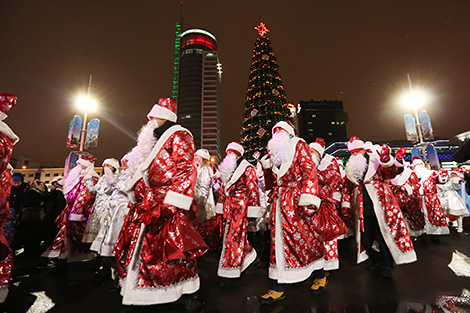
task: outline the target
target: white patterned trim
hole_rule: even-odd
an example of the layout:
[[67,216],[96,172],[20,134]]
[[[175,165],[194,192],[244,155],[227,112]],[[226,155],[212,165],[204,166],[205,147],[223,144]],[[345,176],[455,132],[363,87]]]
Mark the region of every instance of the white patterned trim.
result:
[[223,214],[223,203],[217,203],[215,207],[215,213],[218,214]]
[[189,210],[192,202],[192,197],[187,196],[180,193],[174,192],[176,191],[169,190],[166,195],[163,202],[165,204],[172,205],[178,208],[185,210]]
[[259,206],[248,206],[247,211],[247,217],[250,218],[257,218],[262,217],[261,207]]
[[78,214],[70,213],[69,216],[69,221],[80,222],[87,221],[87,218],[82,214]]
[[342,194],[339,192],[333,192],[332,195],[333,199],[339,202],[340,202],[342,198]]
[[340,259],[336,258],[335,259],[327,261],[325,259],[324,270],[326,271],[330,271],[339,269],[339,260]]
[[313,205],[314,206],[317,208],[320,206],[321,200],[320,198],[314,195],[310,194],[304,194],[306,193],[302,194],[301,194],[298,205],[301,206]]

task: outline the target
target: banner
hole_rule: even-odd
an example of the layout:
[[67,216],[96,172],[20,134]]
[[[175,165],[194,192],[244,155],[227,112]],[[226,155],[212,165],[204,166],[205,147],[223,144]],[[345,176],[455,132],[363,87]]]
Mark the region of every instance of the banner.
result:
[[91,120],[90,121],[87,126],[87,132],[86,139],[84,147],[84,149],[89,150],[90,150],[96,147],[98,143],[98,136],[100,123],[100,119],[95,118]]
[[419,117],[424,140],[434,140],[433,130],[432,127],[430,117],[425,110],[423,110],[419,113]]
[[413,143],[414,143],[418,142],[418,135],[417,133],[415,121],[412,115],[410,114],[406,114],[404,115],[404,119],[406,134],[407,140],[412,142]]
[[436,170],[440,170],[440,165],[437,151],[433,145],[432,144],[428,144],[426,147],[426,151],[427,157],[428,162],[431,168]]
[[71,121],[69,127],[69,129],[66,146],[69,148],[74,148],[78,147],[79,142],[82,123],[82,119],[79,115],[75,115],[73,119]]

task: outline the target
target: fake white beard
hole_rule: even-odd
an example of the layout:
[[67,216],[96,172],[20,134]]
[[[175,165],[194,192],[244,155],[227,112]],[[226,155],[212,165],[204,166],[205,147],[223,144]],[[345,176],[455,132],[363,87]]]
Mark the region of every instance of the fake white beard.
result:
[[359,153],[355,155],[351,155],[345,167],[345,169],[346,177],[354,179],[357,183],[361,181],[368,166],[366,157],[360,153]]
[[154,147],[157,141],[154,135],[154,130],[158,127],[157,120],[151,120],[144,124],[138,133],[137,145],[135,149],[131,152],[132,156],[129,159],[128,165],[133,168],[137,168],[140,163],[144,162]]
[[237,164],[237,162],[236,155],[232,154],[228,154],[223,160],[219,166],[218,170],[220,174],[220,177],[223,183],[225,184],[228,182],[236,168]]
[[268,148],[270,155],[271,161],[276,167],[280,167],[281,164],[288,161],[288,160],[292,159],[295,149],[291,149],[291,142],[292,138],[288,133],[281,131],[273,135],[272,139],[268,143]]
[[423,165],[418,165],[414,167],[414,171],[418,177],[419,178],[421,179],[429,169],[428,169]]
[[65,190],[69,191],[78,181],[78,179],[82,176],[83,172],[83,170],[81,166],[80,165],[76,165],[72,170],[70,170],[66,178],[65,179],[64,186],[64,190]]
[[316,166],[317,168],[320,162],[320,157],[316,154],[312,153],[311,156],[312,156],[312,160],[313,160]]
[[108,167],[104,167],[103,172],[104,170],[104,175],[108,184],[112,184],[115,178],[115,175],[112,170]]

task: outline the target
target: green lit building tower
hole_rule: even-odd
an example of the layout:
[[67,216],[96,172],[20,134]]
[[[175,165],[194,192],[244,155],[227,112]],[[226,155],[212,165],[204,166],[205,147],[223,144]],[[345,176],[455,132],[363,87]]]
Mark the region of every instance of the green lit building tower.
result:
[[184,127],[188,128],[193,133],[196,149],[203,148],[208,149],[212,157],[219,162],[220,158],[220,121],[219,117],[220,97],[220,90],[222,69],[219,61],[217,49],[217,42],[215,36],[205,30],[197,29],[190,29],[183,32],[180,39],[180,51],[177,96],[177,108],[178,122]]

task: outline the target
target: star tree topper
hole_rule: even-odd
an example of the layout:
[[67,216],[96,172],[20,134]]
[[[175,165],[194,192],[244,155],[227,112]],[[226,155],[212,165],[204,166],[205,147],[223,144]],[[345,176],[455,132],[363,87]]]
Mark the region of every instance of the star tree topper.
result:
[[258,34],[262,37],[266,37],[265,36],[270,30],[266,28],[266,26],[262,21],[258,26],[253,29],[255,29],[260,33]]

